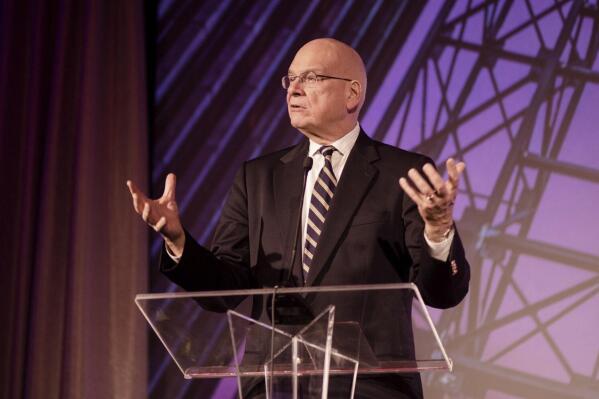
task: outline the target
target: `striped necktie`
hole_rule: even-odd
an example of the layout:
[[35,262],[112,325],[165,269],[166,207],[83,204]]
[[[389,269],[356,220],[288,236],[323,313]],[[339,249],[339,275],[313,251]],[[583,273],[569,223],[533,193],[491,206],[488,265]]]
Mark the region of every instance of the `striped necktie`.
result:
[[314,186],[308,212],[307,224],[304,249],[303,254],[303,263],[304,279],[308,275],[318,242],[335,190],[337,184],[337,180],[334,174],[331,161],[332,153],[337,150],[332,146],[323,146],[318,150],[324,157],[325,163],[321,170]]

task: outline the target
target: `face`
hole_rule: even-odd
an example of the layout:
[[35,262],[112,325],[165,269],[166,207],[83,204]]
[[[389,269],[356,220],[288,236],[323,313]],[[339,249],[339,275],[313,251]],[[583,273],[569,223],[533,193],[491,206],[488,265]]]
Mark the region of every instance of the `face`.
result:
[[[291,125],[299,130],[305,135],[319,142],[332,138],[340,133],[347,133],[355,124],[348,120],[347,103],[347,82],[342,80],[328,79],[317,82],[313,87],[307,87],[296,79],[287,90],[287,102]],[[307,45],[298,51],[289,68],[288,75],[299,76],[307,72],[312,71],[318,74],[341,77],[346,77],[335,69],[335,65],[339,65],[335,52],[323,45]],[[348,124],[352,125],[347,129]]]

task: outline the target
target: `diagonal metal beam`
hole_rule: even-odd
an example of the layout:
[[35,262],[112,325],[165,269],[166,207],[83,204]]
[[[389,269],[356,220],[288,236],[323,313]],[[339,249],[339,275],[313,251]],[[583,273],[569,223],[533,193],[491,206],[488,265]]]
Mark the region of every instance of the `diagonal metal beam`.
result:
[[594,183],[599,183],[599,170],[592,168],[564,161],[560,161],[546,157],[540,156],[536,154],[525,152],[522,157],[521,161],[523,166],[536,168],[551,172],[565,175],[580,179],[587,180]]
[[381,140],[388,131],[403,101],[406,94],[412,87],[416,81],[422,65],[426,63],[430,52],[435,45],[436,40],[442,29],[444,20],[446,19],[454,5],[455,0],[445,1],[435,20],[431,29],[427,34],[422,46],[424,50],[420,51],[415,58],[409,70],[406,74],[387,109],[384,116],[374,134],[375,138]]
[[555,47],[548,55],[545,60],[544,66],[539,75],[539,83],[536,91],[531,100],[529,110],[522,123],[519,128],[512,150],[508,155],[491,195],[485,211],[490,223],[497,211],[500,205],[501,199],[509,183],[511,174],[519,159],[521,153],[527,149],[534,130],[534,126],[536,122],[537,115],[541,106],[552,89],[554,81],[556,67],[559,63],[559,59],[564,50],[565,46],[583,3],[582,1],[574,1],[556,43]]
[[599,256],[573,250],[569,248],[537,240],[527,239],[513,235],[501,233],[491,230],[487,230],[483,232],[482,248],[488,247],[489,248],[514,251],[519,254],[525,254],[555,262],[567,264],[585,270],[599,273]]
[[[444,36],[438,40],[443,44],[480,53],[488,56],[492,56],[532,66],[541,67],[545,64],[545,59],[503,49],[497,46],[481,45],[462,40],[458,40]],[[589,82],[599,83],[599,71],[595,71],[591,69],[575,65],[566,65],[559,62],[555,70],[557,74],[577,79],[582,79]]]

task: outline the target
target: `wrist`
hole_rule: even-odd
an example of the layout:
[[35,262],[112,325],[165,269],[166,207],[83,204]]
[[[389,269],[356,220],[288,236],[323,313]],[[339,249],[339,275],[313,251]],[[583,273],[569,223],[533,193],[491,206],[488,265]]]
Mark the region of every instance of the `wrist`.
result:
[[166,238],[164,238],[166,246],[167,246],[172,255],[176,257],[180,257],[182,256],[185,244],[185,235],[184,233],[173,239]]
[[425,238],[432,242],[439,243],[449,238],[450,235],[453,230],[453,223],[448,226],[443,226],[433,227],[426,225],[424,231]]

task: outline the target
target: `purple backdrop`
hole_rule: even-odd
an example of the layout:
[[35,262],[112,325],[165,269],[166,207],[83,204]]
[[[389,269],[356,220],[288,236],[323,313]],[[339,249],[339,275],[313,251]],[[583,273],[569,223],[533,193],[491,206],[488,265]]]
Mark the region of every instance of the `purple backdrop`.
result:
[[[599,195],[599,112],[598,10],[595,1],[458,1],[454,2],[318,1],[290,2],[265,0],[252,2],[220,1],[189,2],[163,1],[158,4],[156,38],[156,75],[153,167],[153,189],[160,193],[166,172],[179,175],[179,200],[186,225],[201,242],[208,243],[232,176],[242,161],[298,141],[300,135],[289,127],[279,81],[298,46],[312,38],[331,35],[354,46],[365,58],[369,74],[369,92],[360,123],[370,135],[388,143],[430,154],[440,166],[449,155],[466,160],[467,169],[458,203],[458,224],[464,237],[473,270],[471,292],[465,303],[454,309],[433,313],[457,370],[453,374],[433,373],[422,376],[428,396],[436,398],[589,398],[599,391],[599,286],[599,213],[596,206]],[[151,346],[150,393],[155,397],[232,396],[231,383],[184,382],[158,342]],[[161,276],[152,276],[152,291],[173,290]],[[160,243],[156,240],[151,251],[155,257]]]

